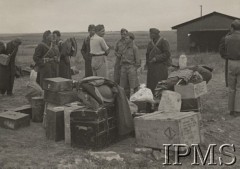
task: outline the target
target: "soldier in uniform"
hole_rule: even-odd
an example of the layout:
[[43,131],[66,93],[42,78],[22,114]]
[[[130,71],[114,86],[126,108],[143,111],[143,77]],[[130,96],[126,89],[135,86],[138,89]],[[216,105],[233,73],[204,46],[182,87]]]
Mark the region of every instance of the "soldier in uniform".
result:
[[[160,36],[160,32],[157,28],[152,28],[148,31],[150,32],[150,37],[151,41],[148,43],[146,55],[146,63],[145,67],[147,68],[147,88],[151,89],[151,90],[154,95],[154,90],[156,86],[159,81],[166,80],[168,76],[168,66],[170,66],[171,62],[170,55],[171,57],[170,50],[170,49],[168,41],[164,38]],[[147,110],[149,112],[151,108],[148,104]]]
[[85,77],[88,77],[93,75],[92,71],[91,62],[92,58],[90,54],[90,39],[95,33],[95,26],[93,25],[89,25],[88,29],[89,35],[90,36],[86,36],[88,37],[84,39],[82,47],[81,52],[85,61]]
[[229,91],[228,104],[228,108],[230,112],[230,115],[236,116],[240,116],[240,20],[234,20],[231,25],[231,33],[226,36],[221,42],[220,47],[220,53],[222,57],[228,60],[228,71],[227,78]]
[[34,62],[35,62],[38,67],[40,81],[40,85],[42,88],[43,80],[46,78],[51,78],[58,77],[59,67],[58,68],[59,63],[59,59],[60,55],[59,50],[57,45],[53,43],[53,39],[51,31],[48,30],[43,33],[43,39],[41,43],[39,43],[35,50],[33,57]]
[[15,64],[15,60],[18,50],[20,44],[22,43],[20,39],[18,38],[16,38],[16,39],[7,43],[6,48],[5,54],[10,55],[10,61],[8,65],[6,66],[2,66],[1,64],[0,77],[0,86],[1,94],[4,95],[7,91],[7,95],[10,96],[13,94],[13,88],[15,76],[16,68]]

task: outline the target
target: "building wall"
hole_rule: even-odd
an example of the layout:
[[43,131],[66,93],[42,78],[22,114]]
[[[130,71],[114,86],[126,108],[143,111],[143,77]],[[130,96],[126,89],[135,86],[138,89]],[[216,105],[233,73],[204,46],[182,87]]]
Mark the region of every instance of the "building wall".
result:
[[208,18],[204,18],[201,20],[196,21],[182,26],[178,28],[177,29],[177,48],[178,52],[188,52],[189,50],[189,38],[188,36],[189,32],[194,31],[209,29],[229,29],[233,19],[228,18],[223,16],[217,15],[213,15],[211,16],[206,17]]

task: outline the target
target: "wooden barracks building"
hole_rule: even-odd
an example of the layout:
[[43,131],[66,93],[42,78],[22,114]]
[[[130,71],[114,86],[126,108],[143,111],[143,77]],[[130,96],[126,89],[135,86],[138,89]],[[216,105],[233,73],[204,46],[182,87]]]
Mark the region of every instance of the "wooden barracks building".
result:
[[228,32],[230,28],[232,21],[239,18],[231,16],[216,12],[211,13],[203,16],[186,22],[180,24],[172,27],[172,29],[178,30],[177,31],[177,48],[178,52],[217,52],[218,50],[219,43],[222,37],[226,35]]

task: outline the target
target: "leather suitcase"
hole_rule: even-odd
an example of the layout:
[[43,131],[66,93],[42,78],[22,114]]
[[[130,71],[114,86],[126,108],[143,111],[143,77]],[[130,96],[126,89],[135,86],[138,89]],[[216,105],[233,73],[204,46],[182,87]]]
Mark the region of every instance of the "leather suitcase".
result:
[[52,103],[52,104],[61,105],[61,106],[63,105],[77,101],[78,101],[78,99],[77,92],[75,91],[66,91],[58,92],[54,92],[46,90],[44,92],[44,98],[45,102]]
[[64,140],[64,107],[55,107],[53,108],[48,108],[46,114],[46,135],[47,139],[51,140],[58,141]]
[[96,110],[92,109],[87,107],[76,110],[71,113],[71,119],[77,120],[94,121],[100,121],[106,119],[110,117],[115,117],[115,115],[116,113],[114,104],[109,103],[111,104],[106,104],[102,106]]
[[47,90],[55,92],[67,91],[71,91],[73,88],[73,82],[72,80],[59,77],[55,77],[57,78],[46,78],[43,82],[43,90]]
[[22,113],[27,114],[30,116],[30,120],[32,117],[32,109],[31,105],[23,105],[23,106],[15,108],[7,109],[9,110],[3,110],[6,111],[11,111],[18,112]]
[[[108,125],[107,121],[111,124],[112,123],[108,121],[110,120],[104,120],[105,121],[97,122],[75,121],[71,121],[71,140],[72,140],[71,144],[73,147],[86,148],[96,149],[98,150],[110,145],[112,143],[117,140],[117,128],[115,128],[113,123],[108,129]],[[111,117],[110,121],[114,119],[112,118]]]
[[9,111],[5,111],[7,112],[0,113],[0,126],[4,128],[11,129],[15,130],[16,129],[23,127],[29,126],[30,124],[30,118],[28,114],[25,114],[17,112]]

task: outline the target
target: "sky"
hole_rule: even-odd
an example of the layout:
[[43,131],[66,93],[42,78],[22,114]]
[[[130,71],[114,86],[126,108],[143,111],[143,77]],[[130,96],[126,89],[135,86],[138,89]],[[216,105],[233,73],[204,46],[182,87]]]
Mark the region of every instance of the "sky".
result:
[[122,28],[126,28],[131,31],[147,31],[150,27],[155,27],[161,30],[171,30],[171,27],[190,20],[200,17],[200,4],[203,8],[203,15],[216,11],[222,13],[240,18],[240,0],[0,0],[0,33],[40,33],[46,30],[59,30],[62,32],[78,32],[87,31],[88,24],[104,24],[106,31],[118,31]]

